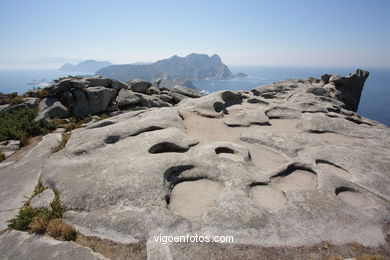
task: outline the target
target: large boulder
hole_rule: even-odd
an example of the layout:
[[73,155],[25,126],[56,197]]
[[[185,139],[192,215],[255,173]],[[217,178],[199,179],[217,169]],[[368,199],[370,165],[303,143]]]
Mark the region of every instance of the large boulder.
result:
[[45,91],[51,96],[53,96],[64,91],[68,91],[72,89],[81,89],[85,88],[89,86],[88,82],[76,79],[67,78],[67,79],[60,80],[42,89]]
[[121,89],[123,90],[120,90],[117,97],[116,98],[117,104],[119,108],[125,108],[130,106],[134,106],[141,103],[141,98],[136,95],[133,91],[129,90]]
[[63,105],[59,99],[55,98],[46,98],[42,100],[41,101],[38,106],[38,114],[35,120],[39,122],[42,121],[47,121],[53,118],[65,118],[70,116],[70,114],[67,108]]
[[199,90],[195,89],[186,88],[186,87],[179,85],[175,85],[172,89],[171,91],[174,93],[178,93],[185,96],[194,98],[198,98],[202,96],[203,96],[201,92]]
[[34,208],[41,208],[52,209],[51,206],[52,201],[55,199],[55,193],[50,189],[46,189],[41,193],[37,195],[34,197],[33,198],[30,203],[30,206]]
[[71,106],[72,115],[77,118],[82,118],[90,114],[88,101],[86,96],[86,92],[82,90],[78,89],[76,89],[72,91],[73,99],[74,97],[74,102]]
[[98,86],[99,87],[89,87],[86,92],[87,96],[89,110],[89,114],[93,115],[98,113],[105,112],[108,106],[116,95],[117,95],[117,90],[112,89]]
[[28,107],[32,108],[36,108],[38,105],[40,101],[40,99],[38,98],[30,97],[26,97],[28,98],[23,98],[24,104],[26,104]]
[[352,74],[347,77],[342,77],[338,75],[332,75],[329,80],[330,84],[334,85],[335,92],[331,93],[332,97],[337,99],[345,103],[345,106],[348,110],[357,111],[360,100],[360,98],[365,81],[369,75],[368,71],[358,69],[354,74]]
[[128,84],[130,90],[141,93],[146,93],[147,89],[152,85],[151,83],[140,79],[135,79],[128,82],[127,81],[127,86]]

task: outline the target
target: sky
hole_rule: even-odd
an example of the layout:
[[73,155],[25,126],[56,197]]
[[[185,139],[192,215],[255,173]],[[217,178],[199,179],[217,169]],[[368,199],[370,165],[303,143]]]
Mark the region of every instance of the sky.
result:
[[36,64],[50,64],[46,61],[62,63],[69,61],[75,62],[87,59],[106,60],[118,64],[123,64],[141,61],[148,62],[170,57],[176,54],[182,56],[194,53],[219,54],[225,64],[233,65],[329,66],[370,67],[390,67],[390,1],[386,0],[363,1],[359,0],[268,0],[236,0],[163,0],[159,1],[143,0],[134,1],[130,0],[65,0],[0,0],[0,67],[29,66]]

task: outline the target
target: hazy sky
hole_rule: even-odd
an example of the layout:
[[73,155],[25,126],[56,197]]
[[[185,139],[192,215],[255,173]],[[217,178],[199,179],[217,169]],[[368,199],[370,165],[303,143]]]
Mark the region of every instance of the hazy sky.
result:
[[372,67],[390,67],[390,1],[330,0],[251,1],[247,0],[232,1],[226,0],[174,0],[149,1],[113,0],[100,1],[84,0],[46,0],[0,0],[0,63],[24,60],[32,60],[50,57],[62,57],[70,59],[91,59],[108,60],[115,63],[127,63],[139,61],[153,61],[177,54],[181,56],[193,53],[219,54],[226,64],[267,65],[306,65]]

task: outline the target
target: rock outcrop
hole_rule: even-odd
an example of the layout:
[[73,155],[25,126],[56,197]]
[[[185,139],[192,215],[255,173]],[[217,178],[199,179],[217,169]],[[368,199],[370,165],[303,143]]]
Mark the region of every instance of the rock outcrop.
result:
[[13,106],[6,106],[4,110],[10,112],[14,110],[38,107],[39,112],[36,121],[48,121],[54,118],[66,118],[71,116],[77,118],[83,118],[92,115],[107,113],[114,113],[123,112],[123,110],[135,110],[153,107],[163,107],[175,105],[185,98],[189,97],[196,98],[201,97],[202,93],[197,90],[191,89],[178,85],[172,90],[159,87],[160,79],[153,83],[137,79],[124,83],[114,79],[102,78],[97,76],[83,79],[68,78],[56,81],[52,84],[40,90],[43,93],[48,97],[41,100],[32,96],[37,96],[36,92],[29,91],[25,94],[24,103]]
[[[178,104],[159,108],[142,105],[142,99],[157,97],[122,88],[116,98],[118,107],[139,106],[143,109],[123,113],[72,131],[71,137],[64,149],[52,155],[44,161],[41,170],[41,179],[44,185],[57,190],[66,208],[64,219],[83,234],[126,244],[145,242],[149,259],[185,259],[195,256],[222,259],[237,256],[244,258],[266,257],[269,252],[276,252],[279,259],[300,258],[320,258],[344,252],[348,256],[354,256],[351,245],[358,245],[360,254],[367,253],[389,255],[390,174],[390,128],[355,113],[364,81],[369,73],[358,70],[356,74],[343,78],[325,76],[321,79],[287,80],[245,91],[221,91],[197,98],[191,98],[189,94]],[[155,235],[187,236],[233,236],[235,244],[179,243],[162,244],[155,241]],[[330,245],[323,250],[319,246],[325,242]],[[0,245],[8,240],[3,235]],[[187,93],[181,91],[176,93],[182,95]],[[72,92],[77,88],[64,90]]]

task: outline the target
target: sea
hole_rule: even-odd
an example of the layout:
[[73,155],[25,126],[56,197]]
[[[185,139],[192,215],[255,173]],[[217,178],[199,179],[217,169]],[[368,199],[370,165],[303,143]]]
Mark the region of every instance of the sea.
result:
[[[237,78],[226,80],[199,80],[193,81],[194,85],[205,92],[210,93],[220,90],[249,90],[259,86],[290,78],[300,78],[304,79],[310,77],[320,78],[324,74],[338,74],[344,76],[354,72],[357,68],[335,67],[299,67],[253,66],[228,66],[233,73],[243,72],[249,76],[245,78]],[[390,127],[390,69],[378,68],[362,68],[369,71],[370,75],[366,81],[361,98],[358,113],[362,116],[375,120],[384,124]],[[68,76],[69,73],[56,70],[0,70],[0,92],[5,93],[17,92],[21,94],[35,87],[43,87],[55,79],[61,77]]]

